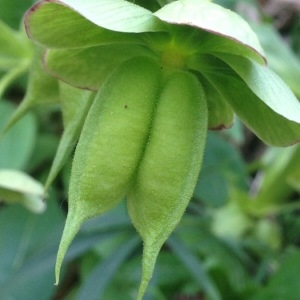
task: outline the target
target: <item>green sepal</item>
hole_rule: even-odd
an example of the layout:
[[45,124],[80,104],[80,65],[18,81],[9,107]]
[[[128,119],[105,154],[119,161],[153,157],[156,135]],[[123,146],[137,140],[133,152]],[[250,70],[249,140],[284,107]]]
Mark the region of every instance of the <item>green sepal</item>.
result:
[[[132,33],[164,31],[165,27],[161,21],[157,17],[153,16],[152,12],[144,8],[124,0],[88,0],[84,1],[78,0],[62,0],[61,3],[78,12],[87,19],[96,25],[113,31],[126,32]],[[100,19],[99,16],[103,16]]]
[[[25,17],[25,24],[28,34],[31,38],[49,48],[65,48],[84,47],[102,44],[140,42],[142,37],[133,33],[165,31],[165,27],[163,23],[148,10],[132,3],[122,0],[90,0],[84,1],[72,0],[56,1],[43,1],[38,3],[29,10]],[[77,34],[80,32],[84,32],[84,34]]]
[[139,45],[106,45],[104,46],[92,47],[81,49],[68,49],[48,50],[45,57],[47,69],[53,76],[60,78],[72,85],[80,88],[84,88],[97,91],[103,83],[118,66],[125,61],[135,56],[144,56],[153,57],[154,53],[149,49]]
[[198,77],[203,87],[205,92],[208,110],[208,129],[213,130],[219,130],[229,128],[233,125],[234,119],[234,112],[231,106],[227,102],[224,98],[214,86],[204,77],[199,74],[198,73]]
[[270,24],[262,23],[264,24],[256,24],[251,26],[257,34],[265,52],[269,67],[272,69],[286,82],[296,95],[296,96],[300,98],[300,87],[299,83],[300,73],[300,61],[299,57],[289,46],[280,35],[276,29]]
[[[25,20],[25,24],[28,36],[39,43],[48,48],[83,48],[92,46],[115,43],[137,43],[142,42],[141,36],[137,34],[133,34],[116,32],[98,26],[87,19],[79,13],[66,6],[56,2],[49,2],[43,1],[32,8],[31,11],[26,14]],[[78,34],[78,32],[84,32],[84,34]],[[51,17],[55,14],[55,18]]]
[[204,73],[215,74],[213,73],[230,74],[234,73],[229,67],[213,56],[207,55],[201,54],[203,55],[196,55],[188,60],[188,67],[195,72],[205,91],[206,96],[207,100],[208,112],[208,128],[213,130],[217,130],[231,127],[234,121],[234,112],[232,108],[228,102],[224,98],[222,94],[203,76],[200,74]]
[[[242,19],[239,15],[221,6],[205,0],[184,0],[180,1],[175,1],[165,6],[153,14],[166,23],[179,25],[181,26],[186,25],[207,32],[211,35],[216,37],[216,41],[211,41],[210,47],[222,52],[223,45],[218,42],[218,36],[223,37],[232,41],[232,44],[238,47],[240,54],[253,59],[263,64],[265,62],[264,57],[264,53],[256,35],[246,21]],[[198,51],[201,51],[202,44],[205,39],[201,39],[201,46]],[[235,50],[232,45],[231,49]]]
[[280,114],[278,114],[268,106],[250,90],[246,84],[241,79],[220,74],[211,74],[205,73],[204,75],[210,82],[223,96],[226,101],[231,105],[233,109],[243,122],[263,141],[267,144],[275,146],[287,146],[297,142],[300,140],[300,124],[294,122],[287,119]]
[[228,54],[217,55],[230,66],[242,79],[257,97],[276,113],[289,120],[300,124],[300,103],[289,88],[274,72],[265,66],[262,66],[254,62],[241,57],[238,57]]
[[268,68],[257,63],[239,56],[218,53],[217,57],[210,55],[199,55],[189,62],[189,67],[203,75],[209,82],[219,93],[246,125],[252,129],[265,143],[276,146],[288,146],[300,140],[300,105],[298,101],[291,91],[279,77]]
[[219,130],[229,128],[233,125],[234,121],[234,112],[230,105],[226,102],[220,93],[207,81],[203,79],[201,82],[204,88],[206,95],[207,99],[208,113],[209,111],[208,118],[208,128],[212,130]]

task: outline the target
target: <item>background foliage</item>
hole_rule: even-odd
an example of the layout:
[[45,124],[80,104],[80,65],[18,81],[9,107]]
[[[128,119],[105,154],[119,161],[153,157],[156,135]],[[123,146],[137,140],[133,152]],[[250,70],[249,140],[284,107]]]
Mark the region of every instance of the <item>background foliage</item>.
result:
[[[293,300],[300,299],[299,281],[300,255],[300,203],[299,199],[300,181],[300,145],[287,148],[271,148],[266,146],[236,120],[235,125],[229,130],[209,133],[204,163],[193,198],[183,219],[164,247],[159,257],[154,276],[145,299],[247,299],[251,300],[280,299]],[[35,215],[19,205],[0,204],[0,299],[133,299],[136,294],[140,276],[141,242],[133,228],[122,204],[109,213],[86,223],[70,248],[65,261],[64,278],[59,287],[54,287],[54,266],[56,253],[63,226],[67,208],[67,189],[71,162],[69,162],[51,188],[47,202],[48,208],[42,215]],[[270,67],[276,71],[300,98],[300,64],[300,10],[297,1],[282,1],[278,0],[254,1],[218,0],[219,4],[235,10],[251,22],[265,50]],[[0,141],[0,169],[16,169],[26,172],[43,183],[49,171],[62,131],[62,121],[58,103],[38,106],[18,122]],[[26,93],[27,71],[20,72],[6,84],[7,58],[4,47],[0,47],[0,88],[4,91],[0,104],[0,130],[4,126]],[[22,16],[34,1],[0,0],[0,19],[15,31],[22,27]],[[285,15],[283,15],[281,5],[285,5]]]

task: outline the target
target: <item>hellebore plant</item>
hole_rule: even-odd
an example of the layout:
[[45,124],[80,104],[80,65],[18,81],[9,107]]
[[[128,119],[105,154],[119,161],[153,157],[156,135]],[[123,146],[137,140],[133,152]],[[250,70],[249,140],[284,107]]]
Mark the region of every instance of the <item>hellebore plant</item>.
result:
[[267,144],[279,146],[291,145],[300,139],[300,104],[286,85],[268,68],[259,41],[247,23],[238,15],[207,0],[180,0],[169,3],[160,8],[159,1],[91,0],[45,0],[34,5],[24,17],[27,35],[45,49],[44,64],[48,73],[57,78],[64,119],[65,129],[46,184],[47,189],[72,151],[72,147],[79,139],[74,158],[70,181],[69,200],[69,211],[57,258],[56,273],[56,283],[58,283],[61,263],[72,240],[85,220],[109,210],[126,196],[129,214],[144,243],[143,270],[138,299],[142,299],[153,271],[156,259],[161,247],[180,220],[192,195],[200,171],[207,130],[228,128],[233,124],[235,114]]

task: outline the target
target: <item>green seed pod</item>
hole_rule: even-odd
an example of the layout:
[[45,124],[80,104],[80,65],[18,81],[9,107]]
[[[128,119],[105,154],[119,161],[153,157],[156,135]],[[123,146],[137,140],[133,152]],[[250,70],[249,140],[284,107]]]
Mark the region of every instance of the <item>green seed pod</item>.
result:
[[69,245],[83,222],[87,219],[105,212],[113,207],[125,197],[142,155],[147,138],[155,105],[161,85],[161,70],[159,65],[149,58],[141,57],[135,57],[122,64],[103,86],[97,95],[88,114],[75,152],[70,180],[69,197],[69,209],[65,227],[58,252],[56,267],[56,284],[58,281],[61,263]]
[[168,78],[159,98],[147,146],[139,166],[133,186],[128,195],[128,209],[132,222],[142,238],[144,244],[142,281],[140,287],[138,299],[142,298],[153,272],[156,259],[161,247],[179,222],[193,193],[201,167],[207,131],[207,123],[208,115],[205,97],[202,87],[194,75],[181,71],[175,71]]

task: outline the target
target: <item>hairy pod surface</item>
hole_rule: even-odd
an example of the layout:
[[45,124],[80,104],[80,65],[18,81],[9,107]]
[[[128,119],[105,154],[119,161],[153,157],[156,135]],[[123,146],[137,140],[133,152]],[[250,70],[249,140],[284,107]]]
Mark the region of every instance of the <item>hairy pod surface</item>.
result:
[[161,70],[159,65],[149,58],[141,57],[135,57],[122,64],[103,86],[96,96],[87,117],[75,152],[70,180],[69,197],[69,209],[65,227],[58,252],[56,266],[56,283],[58,283],[59,273],[61,264],[68,247],[84,220],[103,213],[109,210],[125,197],[142,155],[150,127],[154,109],[161,85]]
[[174,71],[167,79],[160,95],[154,116],[153,122],[145,152],[139,166],[134,183],[127,197],[129,214],[135,227],[141,236],[144,244],[142,281],[139,292],[138,299],[142,298],[153,272],[156,259],[161,247],[180,220],[192,196],[201,167],[207,131],[207,124],[208,114],[204,92],[201,85],[194,75],[183,71]]

